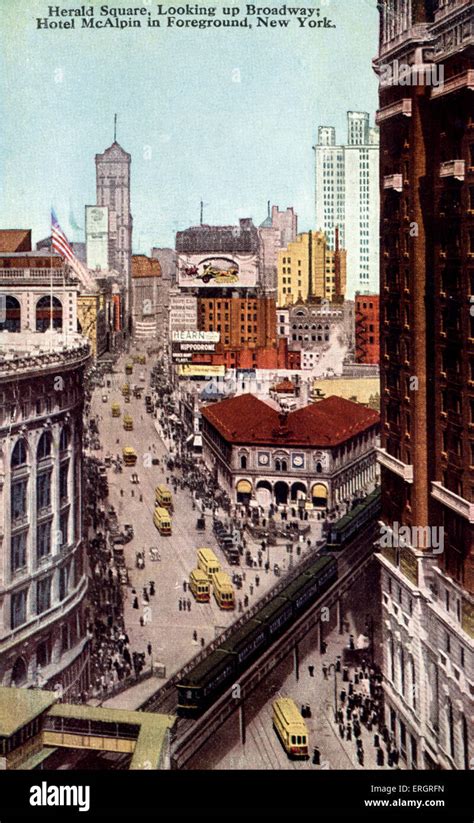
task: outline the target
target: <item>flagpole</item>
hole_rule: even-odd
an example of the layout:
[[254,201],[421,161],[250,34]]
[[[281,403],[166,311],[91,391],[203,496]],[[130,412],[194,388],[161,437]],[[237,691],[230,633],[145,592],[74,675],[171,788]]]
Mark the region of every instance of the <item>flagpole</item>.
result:
[[[52,351],[53,345],[52,331],[53,329],[53,245],[52,228],[52,224],[51,226],[50,256],[50,351]],[[51,222],[51,214],[50,216],[50,224]]]

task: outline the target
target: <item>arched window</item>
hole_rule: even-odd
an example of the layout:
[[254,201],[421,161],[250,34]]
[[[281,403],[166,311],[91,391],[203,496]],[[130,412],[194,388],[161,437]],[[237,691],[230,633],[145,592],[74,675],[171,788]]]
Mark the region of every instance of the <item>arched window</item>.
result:
[[41,460],[51,455],[51,435],[49,431],[45,431],[41,436],[38,444],[37,451],[37,460]]
[[61,301],[55,296],[51,297],[48,295],[40,298],[36,305],[36,331],[44,332],[50,328],[52,316],[53,329],[62,329],[63,321],[63,310]]
[[12,453],[11,462],[11,468],[17,468],[26,464],[27,452],[26,444],[25,440],[21,439],[16,443]]
[[0,331],[20,332],[21,328],[21,307],[19,301],[13,295],[0,295]]
[[245,455],[241,455],[240,460],[240,468],[242,469],[246,469],[247,467],[247,456]]

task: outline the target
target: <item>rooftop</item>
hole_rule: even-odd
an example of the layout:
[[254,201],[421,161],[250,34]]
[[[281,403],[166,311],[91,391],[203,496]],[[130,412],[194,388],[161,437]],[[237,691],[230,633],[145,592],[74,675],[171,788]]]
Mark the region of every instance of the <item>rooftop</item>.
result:
[[5,253],[9,253],[31,251],[31,229],[0,229],[0,252]]
[[253,444],[310,447],[334,447],[378,424],[380,420],[379,414],[375,411],[340,397],[332,396],[287,414],[282,414],[252,394],[243,394],[202,408],[202,415],[221,435],[227,442],[238,444]]
[[241,218],[238,226],[221,226],[199,225],[176,233],[176,251],[183,253],[228,253],[232,252],[257,253],[259,245],[258,231],[251,218]]
[[60,365],[67,366],[69,361],[73,364],[82,359],[88,359],[90,355],[90,345],[88,339],[79,334],[70,332],[67,334],[57,331],[15,333],[2,330],[0,334],[0,377],[14,374],[18,375],[22,372],[27,372],[48,369],[49,366],[56,368]]
[[12,735],[19,729],[27,724],[52,706],[57,699],[57,694],[51,691],[36,689],[27,689],[0,687],[0,736],[8,737]]
[[132,255],[132,278],[160,277],[162,273],[161,270],[160,260],[151,258],[145,255]]

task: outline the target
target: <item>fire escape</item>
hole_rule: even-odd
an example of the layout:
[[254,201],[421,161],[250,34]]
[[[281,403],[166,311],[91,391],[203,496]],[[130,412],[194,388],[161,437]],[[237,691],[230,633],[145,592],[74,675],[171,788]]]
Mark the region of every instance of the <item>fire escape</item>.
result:
[[356,302],[355,321],[355,358],[357,363],[364,363],[368,362],[368,343],[367,322],[367,318],[363,311],[357,308],[357,304]]

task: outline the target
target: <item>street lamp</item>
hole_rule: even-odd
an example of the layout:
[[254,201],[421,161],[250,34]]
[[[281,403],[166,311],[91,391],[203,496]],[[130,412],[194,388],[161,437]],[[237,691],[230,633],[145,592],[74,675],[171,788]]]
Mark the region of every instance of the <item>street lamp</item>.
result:
[[337,714],[338,710],[337,695],[337,663],[331,663],[328,667],[329,674],[333,668],[334,672],[334,719],[337,724]]

